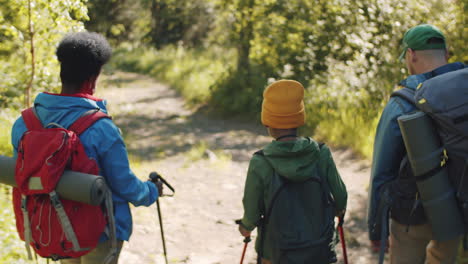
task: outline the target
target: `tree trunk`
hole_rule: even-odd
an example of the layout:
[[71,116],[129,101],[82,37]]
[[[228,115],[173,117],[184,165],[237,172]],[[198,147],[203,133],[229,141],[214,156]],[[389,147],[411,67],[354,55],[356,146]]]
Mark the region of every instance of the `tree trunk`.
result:
[[31,95],[33,83],[35,76],[35,59],[34,38],[34,32],[32,22],[31,1],[32,0],[28,0],[28,16],[30,44],[31,64],[31,77],[25,92],[25,99],[24,103],[26,108],[31,106]]
[[161,1],[157,0],[153,0],[152,2],[151,11],[151,18],[152,16],[151,25],[151,42],[155,45],[158,50],[162,47],[161,43],[161,39],[162,21],[163,20],[162,15],[162,6]]
[[247,4],[245,8],[247,11],[247,15],[242,17],[240,21],[241,27],[239,34],[240,41],[237,47],[238,52],[237,71],[245,71],[247,75],[247,79],[250,79],[250,71],[251,73],[250,64],[250,58],[249,60],[250,55],[251,43],[250,43],[253,38],[254,34],[253,30],[253,12],[255,1],[253,0],[248,0]]

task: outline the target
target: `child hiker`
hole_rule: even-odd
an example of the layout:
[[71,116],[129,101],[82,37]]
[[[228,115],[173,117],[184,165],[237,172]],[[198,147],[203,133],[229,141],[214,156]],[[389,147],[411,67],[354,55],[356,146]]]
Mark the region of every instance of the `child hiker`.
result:
[[243,201],[244,215],[239,225],[239,230],[243,237],[249,237],[253,229],[258,227],[258,237],[256,241],[256,250],[258,254],[258,263],[266,264],[289,263],[314,263],[319,264],[336,262],[336,255],[334,251],[334,216],[344,216],[347,199],[346,188],[339,175],[328,147],[307,137],[301,137],[297,135],[297,128],[305,124],[305,113],[303,100],[304,94],[304,88],[299,82],[291,80],[281,80],[275,82],[266,88],[263,94],[263,100],[261,118],[262,124],[267,128],[269,135],[275,139],[261,150],[255,153],[250,162],[246,180]]

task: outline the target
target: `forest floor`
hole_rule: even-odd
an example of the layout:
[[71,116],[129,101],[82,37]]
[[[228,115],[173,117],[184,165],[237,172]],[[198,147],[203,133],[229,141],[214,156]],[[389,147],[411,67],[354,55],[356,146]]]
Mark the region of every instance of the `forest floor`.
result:
[[[249,160],[254,152],[271,141],[264,128],[253,116],[251,120],[229,119],[218,118],[207,113],[201,108],[195,109],[188,107],[181,96],[167,86],[151,78],[135,74],[125,73],[115,73],[103,76],[100,82],[97,95],[108,100],[110,113],[122,131],[126,141],[132,168],[143,181],[151,171],[157,171],[167,179],[176,189],[175,197],[162,197],[160,201],[169,263],[214,264],[228,264],[239,263],[243,247],[243,239],[238,232],[234,220],[242,217],[242,203],[243,189]],[[370,252],[365,220],[367,200],[367,188],[369,177],[369,163],[358,158],[350,150],[331,148],[339,171],[348,189],[348,209],[344,226],[348,252],[349,263],[362,264],[377,262],[377,255]],[[164,256],[156,206],[146,207],[132,207],[134,223],[133,234],[129,242],[124,244],[119,263],[126,264],[164,263]],[[249,243],[245,263],[256,264],[256,255],[253,243]],[[343,263],[340,245],[337,245],[339,263]],[[165,192],[170,193],[166,187]]]

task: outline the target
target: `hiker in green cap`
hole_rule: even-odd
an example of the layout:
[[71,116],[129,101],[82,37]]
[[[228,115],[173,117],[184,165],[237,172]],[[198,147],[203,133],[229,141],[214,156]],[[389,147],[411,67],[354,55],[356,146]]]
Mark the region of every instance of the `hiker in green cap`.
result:
[[266,126],[270,135],[274,140],[260,151],[256,152],[251,159],[246,180],[243,201],[244,215],[239,225],[239,231],[243,236],[248,237],[253,229],[258,228],[258,237],[256,241],[256,250],[259,256],[258,263],[268,264],[287,263],[310,263],[323,264],[336,262],[336,255],[334,251],[334,217],[338,215],[343,217],[347,201],[347,192],[334,163],[330,150],[326,145],[318,143],[310,138],[297,136],[297,128],[305,124],[305,113],[303,100],[304,94],[304,87],[298,82],[290,80],[280,80],[267,87],[264,92],[261,117],[262,124]]
[[[373,156],[369,195],[368,219],[369,237],[374,251],[381,250],[381,257],[388,242],[390,246],[390,263],[395,264],[406,263],[410,264],[419,263],[455,263],[459,239],[444,241],[438,241],[434,240],[431,227],[422,206],[414,176],[408,160],[401,132],[397,121],[398,117],[416,110],[414,102],[400,95],[402,90],[413,94],[419,85],[426,80],[446,73],[464,68],[465,64],[457,62],[448,64],[448,53],[446,40],[442,32],[434,26],[426,24],[421,24],[408,30],[403,37],[400,59],[404,61],[410,76],[399,83],[400,90],[392,95],[381,116],[376,132]],[[390,212],[390,241],[388,241],[387,223],[388,219],[388,212]]]

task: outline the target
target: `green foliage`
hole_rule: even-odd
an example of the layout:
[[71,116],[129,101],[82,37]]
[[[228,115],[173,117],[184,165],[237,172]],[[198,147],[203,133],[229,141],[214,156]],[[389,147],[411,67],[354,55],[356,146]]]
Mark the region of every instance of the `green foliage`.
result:
[[[307,106],[309,110],[308,120],[310,125],[314,128],[318,135],[339,145],[350,146],[366,157],[370,158],[372,153],[373,139],[379,116],[390,94],[395,88],[399,80],[403,79],[406,71],[405,66],[396,60],[401,51],[399,43],[405,31],[415,25],[422,23],[431,23],[439,27],[446,33],[448,40],[452,42],[451,36],[455,33],[452,28],[453,20],[460,11],[457,7],[458,2],[444,3],[437,1],[414,1],[400,0],[398,1],[369,1],[365,3],[361,1],[355,1],[357,11],[353,18],[354,28],[349,36],[351,44],[360,48],[347,60],[341,60],[334,58],[328,58],[328,71],[323,78],[313,80],[309,86]],[[459,46],[455,48],[451,45],[451,51],[455,56],[450,60],[460,59],[462,54],[466,54],[466,47]],[[458,43],[459,39],[453,38],[454,43]],[[413,13],[411,17],[407,16],[408,12]],[[365,29],[360,31],[358,27]]]
[[115,52],[111,62],[112,66],[125,70],[143,73],[147,74],[167,83],[173,87],[183,95],[191,103],[197,104],[207,102],[211,94],[210,88],[214,86],[217,80],[232,66],[233,52],[219,47],[213,47],[209,50],[201,49],[187,49],[180,46],[177,47],[169,46],[161,50],[149,48],[141,48],[129,50],[123,48]]
[[137,34],[142,30],[137,26],[140,22],[139,17],[148,20],[149,18],[143,7],[142,1],[124,0],[88,0],[86,4],[88,9],[89,20],[85,22],[86,29],[90,31],[102,33],[110,42],[116,44],[128,40],[136,40],[136,38],[141,38],[144,34]]
[[18,235],[16,229],[15,219],[12,206],[11,197],[10,199],[11,188],[7,187],[9,189],[1,188],[0,193],[0,237],[2,238],[0,241],[0,263],[13,263],[18,264],[35,263],[32,261],[27,261],[26,251],[24,246],[24,242],[20,240]]
[[[86,8],[80,0],[61,1],[39,0],[30,0],[31,6],[31,17],[28,12],[28,0],[0,0],[0,71],[1,75],[0,82],[0,107],[8,106],[17,108],[22,107],[21,103],[22,97],[33,75],[32,66],[31,37],[33,41],[35,66],[34,78],[32,84],[32,93],[46,89],[50,91],[56,91],[60,85],[58,65],[55,55],[55,47],[60,39],[68,32],[84,30],[81,21],[87,19]],[[32,20],[29,24],[29,16]]]
[[[207,102],[216,108],[216,112],[232,115],[241,113],[256,114],[260,112],[261,96],[263,89],[271,81],[284,78],[299,80],[307,89],[306,103],[309,133],[314,132],[318,136],[339,145],[351,146],[366,157],[371,157],[374,132],[380,113],[399,80],[406,76],[405,65],[398,61],[401,38],[407,29],[421,23],[430,23],[440,27],[446,34],[453,60],[467,61],[467,48],[464,42],[464,14],[465,6],[463,0],[448,1],[426,0],[317,0],[262,1],[254,0],[213,0],[207,2],[214,4],[216,17],[214,30],[210,32],[209,41],[214,48],[189,50],[177,48],[165,48],[163,53],[152,51],[139,51],[139,58],[130,62],[134,70],[143,71],[170,83],[194,102]],[[206,75],[205,67],[214,56],[214,65],[221,61],[214,74]],[[235,50],[236,54],[224,61],[220,55],[210,56],[221,50]],[[128,64],[129,58],[122,57],[121,65]],[[197,95],[187,92],[197,86]],[[136,58],[135,54],[132,50],[130,57]]]
[[111,43],[118,47],[123,43],[135,47],[141,44],[149,44],[159,49],[169,45],[182,45],[185,47],[197,47],[204,44],[206,38],[212,29],[214,20],[213,5],[211,1],[201,0],[186,1],[181,0],[88,0],[87,4],[90,20],[85,23],[87,30],[98,32],[106,36]]
[[[55,47],[59,40],[68,32],[83,30],[83,26],[80,21],[87,19],[86,8],[80,0],[61,1],[57,0],[0,0],[0,110],[0,155],[12,156],[10,133],[12,124],[19,114],[17,109],[24,107],[25,91],[32,78],[32,94],[43,90],[56,91],[60,85],[58,64],[55,55]],[[0,238],[0,263],[34,263],[26,260],[24,244],[18,237],[16,230],[14,216],[8,189],[2,188],[0,192]],[[32,65],[33,57],[34,61],[34,75]],[[29,3],[32,8],[29,13]]]
[[13,152],[13,150],[11,144],[11,128],[16,117],[14,114],[17,112],[9,110],[5,110],[1,112],[0,113],[0,155],[8,156],[12,156]]
[[256,65],[252,65],[247,69],[239,69],[237,70],[233,67],[224,72],[213,86],[211,90],[212,92],[209,98],[209,104],[216,109],[219,114],[227,116],[246,114],[254,117],[260,114],[260,110],[259,106],[261,103],[263,90],[267,84],[268,76],[262,70],[262,68]]
[[184,0],[151,0],[148,6],[151,11],[151,19],[149,35],[152,43],[159,49],[169,44],[174,44],[180,41],[185,46],[195,46],[200,45],[210,30],[213,18],[209,1],[199,0],[186,1]]

